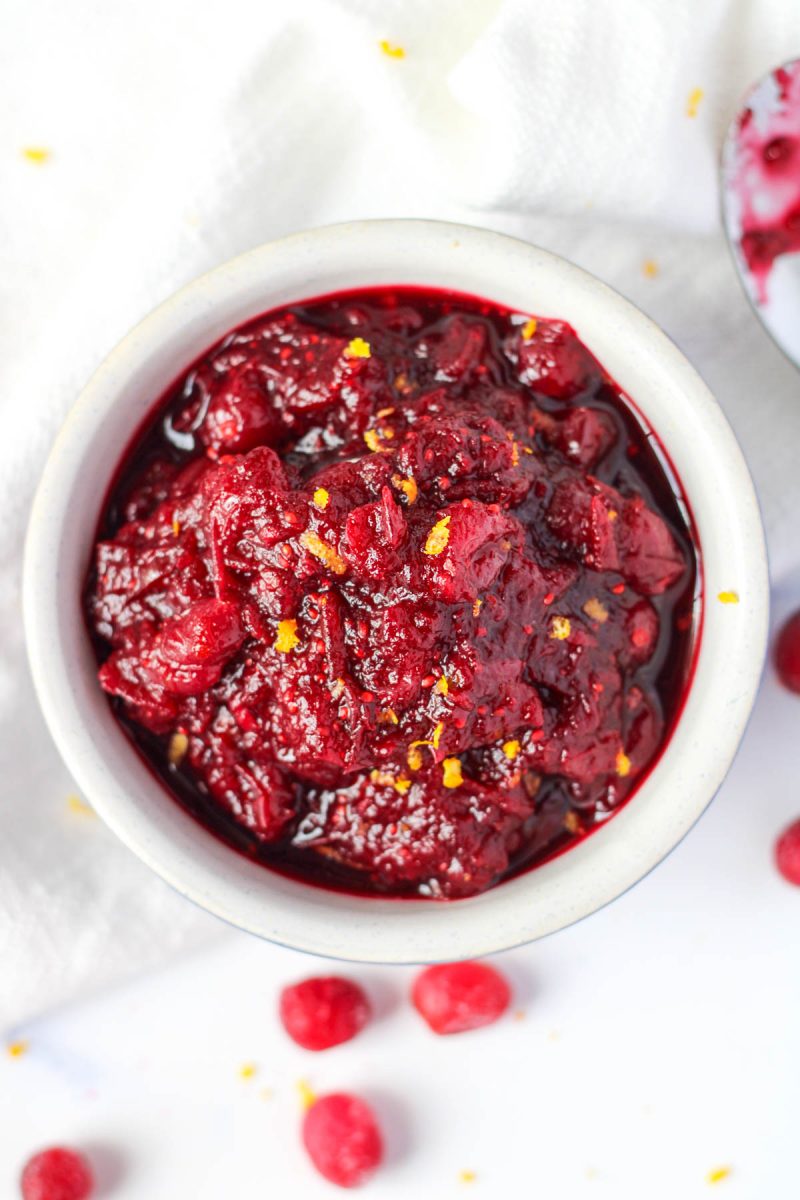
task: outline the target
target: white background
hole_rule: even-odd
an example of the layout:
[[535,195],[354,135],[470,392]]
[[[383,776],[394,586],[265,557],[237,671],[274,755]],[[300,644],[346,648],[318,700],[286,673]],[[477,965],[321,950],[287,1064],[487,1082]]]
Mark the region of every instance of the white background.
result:
[[[86,372],[150,304],[198,271],[249,245],[307,225],[351,217],[414,214],[464,219],[521,234],[572,257],[630,296],[664,326],[703,372],[729,415],[750,459],[767,518],[778,616],[800,603],[797,521],[800,381],[748,312],[714,221],[715,150],[736,96],[759,71],[797,50],[786,3],[621,3],[603,13],[607,43],[588,3],[333,4],[222,3],[7,0],[0,58],[0,344],[3,504],[9,506],[0,539],[3,628],[0,871],[31,880],[31,902],[14,890],[3,933],[24,930],[0,968],[0,1002],[30,1049],[18,1059],[0,1053],[0,1200],[14,1200],[19,1167],[31,1150],[56,1140],[88,1146],[99,1169],[102,1195],[120,1200],[235,1200],[336,1194],[314,1176],[299,1147],[297,1082],[361,1091],[374,1100],[386,1130],[390,1161],[366,1192],[375,1197],[688,1198],[719,1194],[740,1200],[784,1200],[798,1195],[796,1135],[800,1103],[800,893],[781,882],[770,861],[773,837],[800,809],[797,699],[780,691],[770,671],[732,776],[709,812],[667,862],[620,901],[579,926],[500,960],[516,987],[515,1015],[485,1032],[437,1041],[409,1010],[407,970],[352,970],[372,992],[379,1019],[357,1042],[316,1057],[284,1038],[274,1018],[280,984],[320,969],[320,964],[252,940],[191,912],[132,862],[97,821],[67,812],[68,784],[41,724],[23,668],[17,589],[22,517],[54,427]],[[437,86],[450,81],[463,107],[476,95],[515,136],[494,162],[490,146],[458,141]],[[375,43],[386,35],[410,48],[402,64],[381,57]],[[707,91],[696,122],[686,125],[685,96],[698,84]],[[53,150],[48,164],[34,167],[19,152],[32,144]],[[80,992],[85,998],[39,1018],[33,1010]],[[30,964],[47,963],[33,994],[21,985]],[[514,60],[523,27],[540,56]],[[22,840],[15,815],[24,809],[35,821]],[[732,1174],[712,1187],[706,1174],[723,1165]],[[496,36],[477,36],[501,12]],[[159,970],[136,970],[170,953]],[[581,18],[595,41],[581,42]]]

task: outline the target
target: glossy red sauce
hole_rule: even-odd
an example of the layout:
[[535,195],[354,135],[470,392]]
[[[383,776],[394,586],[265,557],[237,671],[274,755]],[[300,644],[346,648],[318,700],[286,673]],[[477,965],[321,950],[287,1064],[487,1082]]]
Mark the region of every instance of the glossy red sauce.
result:
[[[769,281],[776,259],[788,254],[800,252],[800,62],[793,62],[772,74],[773,104],[767,113],[746,108],[739,121],[735,147],[735,165],[731,180],[740,210],[740,249],[755,283],[758,303],[763,304],[768,301]],[[761,97],[765,85],[756,90]]]
[[655,761],[676,718],[687,686],[696,634],[698,564],[686,506],[656,440],[566,323],[521,315],[471,297],[410,288],[385,288],[325,298],[262,316],[230,334],[176,381],[126,454],[102,519],[86,593],[86,615],[98,649],[99,678],[127,731],[178,801],[225,841],[266,865],[326,886],[410,896],[456,897],[474,894],[572,844],[617,811]]

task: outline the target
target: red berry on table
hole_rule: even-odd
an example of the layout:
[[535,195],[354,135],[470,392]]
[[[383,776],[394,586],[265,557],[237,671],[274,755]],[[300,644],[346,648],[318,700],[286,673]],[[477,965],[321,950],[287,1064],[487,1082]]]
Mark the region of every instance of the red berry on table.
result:
[[775,859],[779,872],[787,882],[800,886],[800,818],[788,826],[779,837],[775,846]]
[[85,1200],[92,1195],[94,1188],[94,1178],[87,1158],[77,1151],[64,1147],[53,1147],[36,1154],[28,1162],[23,1170],[20,1183],[23,1200]]
[[280,1017],[285,1030],[294,1041],[308,1050],[321,1051],[352,1039],[367,1023],[371,1014],[368,998],[360,986],[345,978],[333,976],[311,978],[283,989],[280,999]]
[[775,649],[775,663],[778,675],[783,685],[793,692],[800,693],[800,610],[791,616],[784,624],[779,633]]
[[451,1034],[475,1029],[494,1022],[504,1013],[510,1003],[511,995],[509,985],[500,973],[487,964],[478,961],[436,965],[426,969],[415,980],[412,990],[412,1002],[432,1030],[438,1034]]
[[342,1187],[354,1187],[364,1183],[381,1163],[383,1156],[382,1136],[374,1114],[369,1106],[358,1097],[344,1093],[332,1093],[316,1100],[306,1112],[303,1123],[302,1134],[304,1145],[316,1169],[329,1181]]

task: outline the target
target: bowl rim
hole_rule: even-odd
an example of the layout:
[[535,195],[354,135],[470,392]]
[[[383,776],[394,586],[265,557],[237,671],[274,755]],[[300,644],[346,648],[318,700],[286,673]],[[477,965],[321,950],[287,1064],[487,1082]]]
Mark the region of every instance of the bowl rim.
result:
[[[643,878],[678,844],[709,804],[733,761],[757,693],[766,649],[769,600],[766,549],[756,495],[740,448],[715,399],[674,343],[632,303],[571,262],[531,244],[493,231],[445,222],[400,218],[322,226],[258,246],[191,281],[153,310],[110,352],[82,391],[56,439],[34,500],[25,547],[23,609],[29,660],[39,701],[59,751],[83,792],[123,842],[180,893],[229,922],[274,942],[336,959],[397,963],[473,957],[527,943],[594,913]],[[75,519],[110,478],[135,426],[113,447],[116,426],[146,412],[181,369],[247,316],[224,317],[239,310],[250,315],[338,290],[324,281],[341,277],[340,291],[373,283],[452,287],[508,304],[508,297],[549,295],[564,302],[564,311],[544,311],[538,302],[508,306],[569,321],[655,429],[676,467],[699,530],[705,588],[703,637],[684,707],[661,758],[625,806],[608,823],[566,853],[479,896],[451,903],[350,896],[298,882],[250,862],[206,831],[165,794],[122,732],[89,669],[88,634],[73,621],[79,598],[71,584],[84,573],[78,554],[88,535]],[[716,590],[740,590],[737,604],[718,604]],[[483,278],[483,287],[455,285],[453,278]],[[144,378],[162,383],[148,392]]]

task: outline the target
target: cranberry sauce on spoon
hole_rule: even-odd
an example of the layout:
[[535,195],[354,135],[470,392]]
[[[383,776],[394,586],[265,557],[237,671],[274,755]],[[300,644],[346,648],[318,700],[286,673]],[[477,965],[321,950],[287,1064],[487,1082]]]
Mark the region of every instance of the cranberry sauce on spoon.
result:
[[333,296],[267,314],[231,333],[174,384],[126,455],[102,517],[86,591],[86,613],[98,653],[99,678],[128,734],[180,803],[226,842],[264,864],[310,881],[363,893],[452,897],[472,895],[570,845],[619,809],[654,763],[677,717],[690,674],[698,570],[687,510],[654,437],[566,323],[513,313],[495,304],[435,290],[385,288]]

